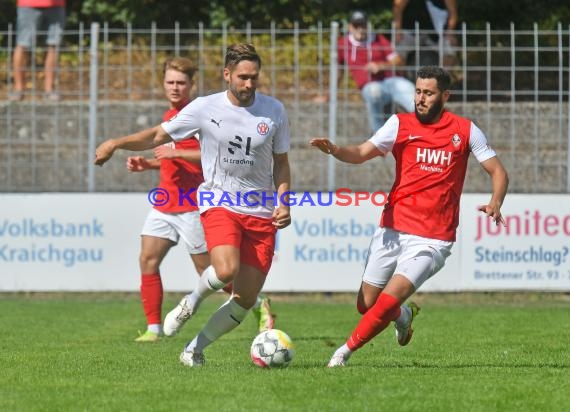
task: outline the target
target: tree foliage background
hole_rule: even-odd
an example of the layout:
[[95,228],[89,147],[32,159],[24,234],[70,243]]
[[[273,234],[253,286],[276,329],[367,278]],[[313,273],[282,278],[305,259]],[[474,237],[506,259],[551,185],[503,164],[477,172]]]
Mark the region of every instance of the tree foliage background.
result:
[[[160,27],[172,27],[176,21],[183,28],[195,27],[201,22],[207,27],[219,27],[224,23],[231,27],[244,27],[249,21],[253,28],[267,28],[273,20],[278,27],[285,28],[293,27],[294,22],[298,22],[300,27],[311,27],[320,22],[326,27],[334,20],[343,20],[351,10],[358,9],[366,11],[374,25],[389,25],[392,17],[392,0],[275,0],[269,1],[239,0],[67,0],[67,28],[75,27],[78,23],[107,22],[113,27],[120,27],[130,22],[134,28],[148,28],[153,21]],[[517,29],[531,28],[534,23],[538,23],[541,29],[554,29],[559,21],[566,26],[570,23],[570,2],[566,0],[476,0],[458,0],[460,21],[465,21],[469,29],[483,28],[488,21],[493,29],[508,28],[512,21]],[[0,16],[2,27],[7,28],[9,23],[16,24],[16,0],[0,0],[0,6],[4,11]]]

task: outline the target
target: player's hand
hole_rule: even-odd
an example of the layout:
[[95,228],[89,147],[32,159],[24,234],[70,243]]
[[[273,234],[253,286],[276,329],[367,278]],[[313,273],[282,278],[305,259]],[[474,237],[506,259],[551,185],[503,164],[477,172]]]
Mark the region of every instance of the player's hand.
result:
[[323,152],[323,153],[330,154],[334,154],[338,148],[338,146],[330,141],[329,139],[325,138],[314,138],[310,140],[310,145],[317,148]]
[[94,164],[101,166],[111,158],[115,150],[114,140],[110,139],[100,144],[96,149],[95,153],[95,157]]
[[291,218],[290,211],[289,207],[281,205],[275,209],[273,213],[273,225],[278,229],[283,229],[291,224]]
[[177,150],[173,148],[168,145],[163,145],[156,147],[153,151],[155,158],[159,160],[166,159],[172,159],[178,157],[177,154]]
[[483,205],[478,207],[478,210],[484,213],[488,216],[492,218],[497,226],[501,224],[506,227],[506,223],[500,211],[500,207],[496,205],[493,205],[489,204],[487,205]]
[[126,165],[127,169],[131,172],[139,172],[144,171],[150,168],[150,166],[147,160],[142,156],[130,156],[127,158]]

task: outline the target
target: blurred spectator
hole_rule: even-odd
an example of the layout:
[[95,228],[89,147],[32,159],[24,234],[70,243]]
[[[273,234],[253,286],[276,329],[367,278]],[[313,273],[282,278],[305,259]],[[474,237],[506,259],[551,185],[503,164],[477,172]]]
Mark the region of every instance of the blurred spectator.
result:
[[[409,66],[439,65],[439,41],[442,41],[443,58],[442,62],[444,67],[451,68],[457,65],[457,57],[453,48],[457,45],[457,41],[452,31],[456,29],[458,21],[457,4],[456,0],[394,0],[393,7],[394,24],[396,31],[396,43],[398,52],[402,55]],[[419,25],[420,62],[416,62],[416,39],[415,35],[416,21]]]
[[26,70],[28,66],[28,55],[35,43],[36,32],[47,32],[46,41],[47,49],[44,66],[44,99],[49,100],[59,100],[59,94],[54,91],[55,76],[58,60],[58,53],[57,48],[61,41],[62,34],[65,24],[65,0],[17,0],[17,37],[13,60],[13,70],[14,86],[9,96],[9,100],[16,101],[21,100],[24,95]]
[[361,11],[356,11],[351,14],[348,26],[348,34],[338,39],[338,63],[340,67],[346,64],[356,85],[360,90],[367,109],[370,128],[373,134],[383,125],[386,119],[385,111],[387,106],[392,106],[389,110],[394,111],[396,105],[407,112],[414,112],[414,103],[415,85],[407,79],[396,75],[394,67],[404,65],[404,60],[392,47],[389,40],[384,36],[380,34],[369,33],[368,19],[365,13]]

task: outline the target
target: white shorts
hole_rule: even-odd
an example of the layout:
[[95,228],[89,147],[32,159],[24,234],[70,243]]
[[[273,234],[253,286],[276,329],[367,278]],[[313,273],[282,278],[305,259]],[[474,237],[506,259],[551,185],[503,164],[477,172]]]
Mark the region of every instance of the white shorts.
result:
[[371,242],[362,281],[378,288],[384,288],[394,274],[400,274],[407,278],[414,286],[416,290],[427,280],[440,270],[444,265],[446,259],[451,253],[454,242],[438,240],[405,233],[388,228],[378,227]]
[[175,213],[164,213],[152,208],[144,223],[141,235],[151,236],[170,240],[177,244],[180,237],[184,241],[190,254],[198,254],[207,252],[204,230],[200,220],[200,215],[198,211],[193,212]]

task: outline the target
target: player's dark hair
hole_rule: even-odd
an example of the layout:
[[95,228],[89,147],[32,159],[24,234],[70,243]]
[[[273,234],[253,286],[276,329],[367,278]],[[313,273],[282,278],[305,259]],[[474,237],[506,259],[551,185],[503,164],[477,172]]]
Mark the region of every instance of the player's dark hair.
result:
[[163,75],[170,69],[178,71],[183,73],[187,75],[190,81],[192,80],[194,75],[196,71],[196,68],[191,60],[187,58],[177,56],[166,59],[163,65]]
[[422,66],[417,72],[416,78],[427,79],[436,79],[438,89],[441,91],[449,90],[451,85],[451,77],[449,73],[444,69],[440,67],[436,66]]
[[231,70],[240,62],[244,60],[255,62],[261,69],[261,60],[259,55],[258,55],[254,46],[250,44],[246,43],[240,43],[238,44],[234,44],[229,46],[226,51],[225,62],[225,67]]

